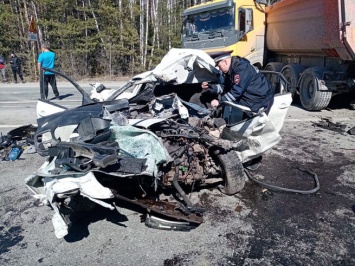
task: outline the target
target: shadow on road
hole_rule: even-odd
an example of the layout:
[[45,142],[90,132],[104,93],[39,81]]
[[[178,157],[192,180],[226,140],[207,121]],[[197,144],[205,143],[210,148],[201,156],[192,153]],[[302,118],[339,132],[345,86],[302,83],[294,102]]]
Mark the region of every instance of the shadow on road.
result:
[[[58,100],[61,100],[69,97],[75,95],[71,93],[67,93],[69,94],[66,94],[58,96],[58,98]],[[48,100],[51,100],[57,99],[57,97],[52,97],[52,98]]]
[[129,220],[125,215],[120,214],[117,210],[110,210],[99,205],[95,207],[95,210],[87,212],[77,212],[74,217],[71,217],[72,225],[70,229],[68,234],[63,238],[68,242],[76,242],[82,240],[90,235],[88,228],[91,223],[94,223],[105,219],[110,222],[120,226],[126,227],[127,226],[121,223]]

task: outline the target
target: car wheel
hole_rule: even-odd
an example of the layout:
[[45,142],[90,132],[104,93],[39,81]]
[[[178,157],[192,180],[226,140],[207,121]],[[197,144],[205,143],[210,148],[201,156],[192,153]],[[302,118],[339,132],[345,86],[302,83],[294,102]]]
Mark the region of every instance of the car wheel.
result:
[[225,185],[223,189],[221,189],[223,193],[228,194],[226,195],[231,195],[235,194],[239,192],[244,188],[245,184],[246,177],[242,163],[235,151],[230,151],[230,152],[218,155],[219,160],[223,168],[224,172]]

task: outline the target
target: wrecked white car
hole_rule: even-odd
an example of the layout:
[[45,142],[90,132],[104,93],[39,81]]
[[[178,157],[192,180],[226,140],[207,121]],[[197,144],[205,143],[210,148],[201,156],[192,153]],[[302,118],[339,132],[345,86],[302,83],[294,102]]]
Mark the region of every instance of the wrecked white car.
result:
[[[243,190],[246,178],[244,168],[253,160],[278,143],[281,139],[279,132],[292,99],[283,87],[286,83],[281,75],[274,73],[280,82],[281,86],[280,93],[275,94],[274,104],[267,116],[261,109],[259,113],[252,113],[249,109],[227,101],[220,108],[212,109],[206,107],[200,85],[203,81],[218,82],[220,73],[214,66],[214,60],[202,51],[185,49],[172,49],[155,69],[137,76],[117,90],[109,90],[101,86],[96,86],[90,96],[76,83],[59,71],[52,71],[66,78],[74,84],[83,97],[82,106],[70,109],[40,99],[37,106],[38,126],[35,136],[35,143],[38,154],[47,158],[42,167],[35,173],[26,179],[27,186],[35,193],[38,198],[52,206],[55,212],[52,220],[58,239],[69,233],[70,213],[90,208],[92,202],[114,210],[116,200],[128,201],[146,209],[148,213],[146,222],[148,226],[157,228],[187,230],[203,222],[203,206],[192,204],[187,194],[194,189],[212,185],[229,196]],[[176,201],[161,200],[161,195],[166,193],[177,194]]]

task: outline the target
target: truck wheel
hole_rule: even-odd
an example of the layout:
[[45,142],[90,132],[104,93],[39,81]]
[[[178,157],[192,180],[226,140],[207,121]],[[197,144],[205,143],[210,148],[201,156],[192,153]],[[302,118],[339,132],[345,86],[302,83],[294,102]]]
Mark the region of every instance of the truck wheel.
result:
[[326,108],[331,100],[332,92],[328,90],[327,86],[326,86],[324,81],[321,79],[322,73],[326,68],[309,68],[305,71],[304,71],[300,79],[299,89],[300,91],[300,98],[302,106],[307,110],[312,111],[320,110]]
[[306,69],[304,66],[297,64],[288,64],[282,68],[281,72],[289,83],[290,83],[291,86],[289,92],[291,92],[292,96],[293,97],[294,97],[297,91],[297,87],[299,78],[301,73]]
[[224,170],[225,176],[225,185],[223,189],[221,189],[222,192],[228,195],[232,195],[237,193],[239,192],[244,188],[245,184],[246,177],[242,163],[239,158],[236,152],[234,151],[230,151],[230,152],[223,154],[219,154],[218,157],[221,164]]
[[271,62],[267,64],[265,68],[265,70],[280,72],[284,65],[283,63],[277,62]]
[[[272,88],[274,93],[278,93],[280,90],[280,85],[276,76],[276,75],[269,74],[265,74],[265,76]],[[281,72],[282,68],[284,65],[283,63],[277,62],[271,62],[266,65],[265,70],[279,72]]]

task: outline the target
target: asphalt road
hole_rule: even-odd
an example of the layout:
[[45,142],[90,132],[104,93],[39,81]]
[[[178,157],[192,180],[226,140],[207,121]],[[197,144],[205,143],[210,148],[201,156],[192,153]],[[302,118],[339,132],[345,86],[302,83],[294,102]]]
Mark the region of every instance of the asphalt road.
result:
[[[275,192],[263,193],[261,187],[249,180],[243,191],[235,196],[222,195],[217,189],[201,190],[190,194],[192,202],[201,202],[207,209],[203,224],[189,232],[164,231],[147,228],[141,220],[143,214],[135,209],[119,208],[119,212],[98,208],[92,212],[81,216],[64,240],[55,237],[51,220],[54,211],[47,206],[40,206],[25,186],[24,179],[39,168],[45,159],[36,154],[28,154],[13,162],[0,162],[0,265],[7,265],[355,265],[355,136],[312,125],[324,117],[345,125],[347,130],[355,125],[355,112],[348,109],[349,97],[332,102],[330,109],[319,112],[306,112],[295,103],[290,109],[281,132],[283,138],[279,144],[263,156],[262,167],[253,174],[264,182],[296,189],[310,189],[314,187],[312,177],[294,167],[300,167],[318,174],[321,188],[316,194],[306,195]],[[13,127],[36,122],[35,107],[39,93],[36,84],[24,84],[8,85],[0,84],[0,132],[5,133]],[[80,103],[80,97],[73,95],[75,91],[59,83],[60,94],[68,96],[57,102],[70,107]]]
[[[0,119],[0,132],[6,132],[11,129],[27,124],[36,124],[36,107],[37,99],[40,98],[40,91],[38,83],[20,83],[16,84],[10,83],[0,83],[0,108],[1,112]],[[58,98],[52,101],[66,107],[71,108],[81,105],[81,96],[73,85],[68,82],[58,82],[57,86],[60,93],[60,101]],[[118,88],[124,84],[124,82],[116,81],[118,82],[111,81],[103,83],[107,86],[106,87],[114,89]],[[80,86],[87,92],[90,93],[91,89],[90,83],[94,82],[79,82]],[[50,85],[48,98],[51,99],[54,95]]]

